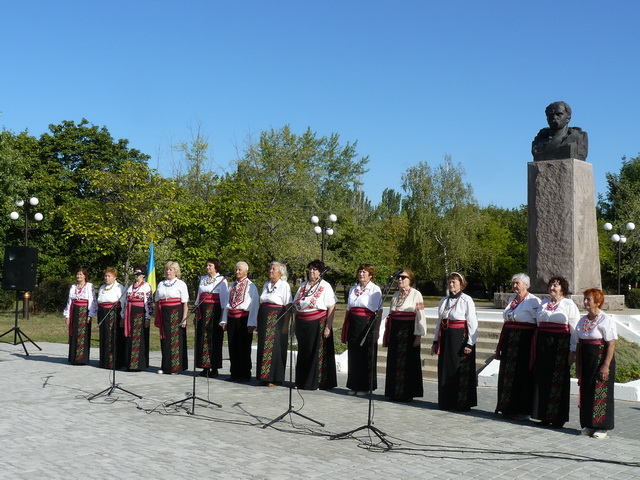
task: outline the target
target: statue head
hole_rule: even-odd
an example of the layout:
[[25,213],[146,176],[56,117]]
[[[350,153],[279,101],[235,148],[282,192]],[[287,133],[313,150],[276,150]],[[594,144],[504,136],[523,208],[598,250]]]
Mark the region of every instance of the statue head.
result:
[[572,112],[570,106],[565,102],[559,101],[552,103],[546,107],[545,112],[549,126],[553,130],[559,130],[567,126],[571,118]]

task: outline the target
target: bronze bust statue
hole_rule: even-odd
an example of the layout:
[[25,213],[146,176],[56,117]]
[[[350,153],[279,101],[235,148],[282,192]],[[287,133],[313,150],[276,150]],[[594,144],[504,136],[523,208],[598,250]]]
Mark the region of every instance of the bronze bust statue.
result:
[[569,127],[568,124],[571,118],[571,108],[566,102],[554,102],[547,106],[545,110],[549,127],[541,129],[532,142],[532,153],[534,161],[547,160],[567,159],[571,158],[575,159],[586,160],[588,152],[588,140],[587,133],[576,127]]

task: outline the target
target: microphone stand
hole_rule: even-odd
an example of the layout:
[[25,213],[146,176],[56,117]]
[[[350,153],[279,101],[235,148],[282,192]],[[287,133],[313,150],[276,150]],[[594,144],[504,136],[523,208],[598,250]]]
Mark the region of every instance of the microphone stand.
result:
[[[221,408],[222,405],[201,397],[196,396],[196,384],[197,370],[195,365],[196,361],[196,355],[195,348],[197,344],[197,329],[195,324],[197,317],[195,313],[203,301],[201,301],[195,305],[189,315],[194,314],[194,351],[193,362],[192,385],[192,392],[188,393],[186,397],[180,400],[167,404],[166,408],[177,404],[184,403],[190,400],[192,400],[191,411],[187,410],[188,415],[193,415],[195,411],[195,404],[196,400]],[[212,293],[220,284],[224,278],[212,289]],[[214,323],[212,320],[211,325],[211,333],[213,333]]]
[[[107,388],[87,398],[88,402],[103,395],[110,396],[116,389],[136,397],[142,400],[143,397],[119,386],[116,382],[116,365],[117,355],[116,340],[117,342],[116,333],[119,318],[116,318],[113,323],[112,329],[111,330],[112,352],[110,352],[112,356],[111,381],[111,385]],[[125,297],[128,287],[129,286],[124,286],[122,294],[117,302],[112,306],[98,323],[99,328],[103,322],[109,318],[118,305],[121,305],[121,301]]]
[[[375,335],[371,335],[370,341],[371,347],[371,356],[370,360],[371,364],[369,371],[368,411],[368,417],[367,424],[343,433],[333,435],[328,438],[331,440],[338,440],[352,437],[357,432],[363,430],[368,430],[374,433],[385,446],[384,451],[389,451],[394,444],[385,438],[387,434],[383,432],[373,425],[373,393],[372,389],[377,368],[376,359],[376,351],[374,343],[377,340]],[[395,274],[389,278],[384,290],[384,294],[379,306],[378,311],[381,309],[391,289],[397,278]],[[375,319],[369,323],[360,345],[363,346],[371,331],[379,322]],[[372,443],[370,446],[374,446]]]
[[[21,330],[18,324],[19,300],[19,292],[20,291],[16,290],[15,315],[15,322],[14,327],[3,333],[0,338],[12,332],[14,333],[14,340],[13,345],[21,344],[27,357],[29,354],[25,344],[25,339],[32,343],[36,347],[41,351],[43,349],[33,341],[25,332]],[[21,340],[18,342],[18,338]]]
[[[261,427],[264,429],[283,419],[288,415],[293,414],[297,415],[314,423],[324,428],[325,424],[306,416],[293,408],[292,397],[294,386],[293,377],[293,345],[294,329],[295,323],[293,314],[292,313],[289,328],[289,398],[288,409],[283,413],[263,426]],[[316,283],[312,288],[314,289],[308,293],[311,295],[318,289],[324,275],[329,270],[327,267],[320,275]],[[295,297],[292,302],[285,310],[278,319],[279,320],[293,310],[295,303]]]

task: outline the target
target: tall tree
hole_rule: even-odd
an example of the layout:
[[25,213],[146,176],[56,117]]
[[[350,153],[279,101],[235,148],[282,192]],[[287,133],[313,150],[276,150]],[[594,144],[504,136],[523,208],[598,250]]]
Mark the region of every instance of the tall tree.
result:
[[401,247],[402,254],[421,277],[433,280],[443,285],[445,277],[452,271],[459,270],[466,271],[472,265],[474,252],[474,240],[481,225],[481,217],[474,198],[471,185],[463,181],[464,171],[461,165],[454,165],[450,156],[446,155],[443,163],[432,169],[425,161],[409,168],[403,176],[403,188],[406,193],[403,203],[403,209],[408,219],[409,227]]
[[170,230],[174,204],[179,194],[179,190],[172,181],[165,179],[145,165],[128,160],[110,171],[86,169],[80,171],[84,176],[86,188],[91,191],[92,196],[76,199],[60,212],[66,227],[65,238],[70,239],[80,237],[94,253],[95,258],[90,262],[101,269],[109,265],[118,265],[124,268],[126,281],[130,266],[135,259],[139,261],[146,259],[146,252],[151,236],[158,233],[165,234]]
[[640,183],[640,156],[633,158],[623,157],[619,173],[606,173],[607,193],[599,198],[599,208],[602,216],[599,226],[600,255],[602,268],[603,284],[611,291],[615,291],[617,287],[617,249],[618,245],[611,241],[610,237],[613,232],[605,232],[602,228],[603,223],[610,222],[627,237],[627,242],[620,246],[624,253],[621,257],[621,276],[624,282],[633,286],[640,281],[640,234],[626,231],[625,226],[628,222],[636,223],[638,228],[640,228]]

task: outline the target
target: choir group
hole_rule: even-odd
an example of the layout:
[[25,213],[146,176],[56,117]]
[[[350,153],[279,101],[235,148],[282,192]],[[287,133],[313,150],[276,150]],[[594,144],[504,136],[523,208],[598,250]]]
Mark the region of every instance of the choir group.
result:
[[[540,425],[561,428],[569,418],[570,366],[575,362],[580,388],[580,421],[584,434],[601,439],[613,428],[616,326],[610,316],[600,310],[605,300],[601,290],[590,289],[583,293],[586,315],[580,317],[577,305],[567,297],[570,287],[563,277],[553,277],[548,281],[549,297],[543,301],[529,292],[529,276],[519,273],[512,278],[513,295],[503,313],[504,323],[495,354],[500,363],[496,412],[515,420],[536,420]],[[235,280],[229,285],[216,258],[206,260],[206,274],[200,278],[195,304],[195,365],[204,377],[217,377],[222,364],[223,337],[226,330],[230,365],[229,381],[248,382],[252,377],[251,346],[257,330],[257,357],[255,376],[261,386],[278,386],[284,381],[291,324],[297,341],[295,388],[309,390],[337,387],[333,326],[337,298],[331,285],[322,278],[326,267],[320,259],[308,263],[307,278],[293,296],[284,264],[273,261],[261,293],[248,277],[249,267],[244,261],[236,263]],[[76,283],[71,286],[64,314],[69,330],[69,363],[88,364],[92,318],[97,317],[100,336],[100,367],[140,371],[149,367],[149,331],[152,317],[160,335],[162,363],[158,373],[175,374],[187,369],[187,321],[190,314],[188,288],[180,278],[180,265],[169,261],[155,293],[144,279],[147,273],[144,264],[134,266],[135,281],[126,289],[118,282],[116,269],[105,269],[104,282],[96,294],[85,269],[76,271]],[[440,301],[431,354],[438,356],[438,407],[443,410],[465,411],[477,405],[476,346],[478,323],[474,301],[463,291],[467,284],[463,275],[454,271],[448,278],[448,295]],[[421,340],[427,333],[423,296],[415,287],[415,276],[408,268],[396,272],[398,288],[392,298],[389,314],[384,320],[383,347],[387,348],[385,396],[392,400],[406,402],[423,395]],[[363,396],[377,389],[377,339],[382,320],[382,291],[374,282],[374,265],[361,263],[357,271],[358,283],[349,290],[341,341],[349,346],[347,387],[351,395]]]

